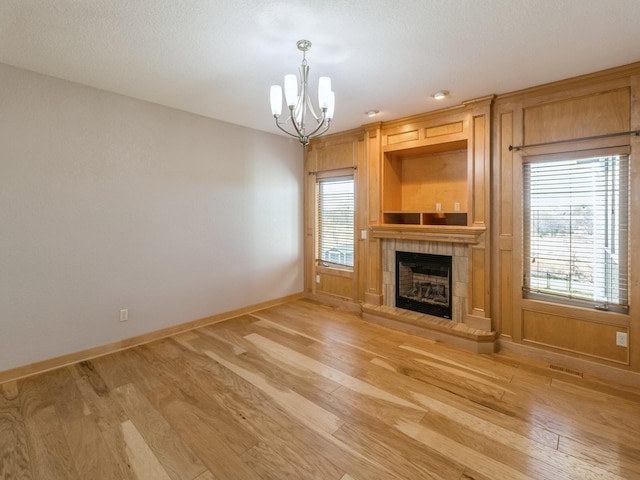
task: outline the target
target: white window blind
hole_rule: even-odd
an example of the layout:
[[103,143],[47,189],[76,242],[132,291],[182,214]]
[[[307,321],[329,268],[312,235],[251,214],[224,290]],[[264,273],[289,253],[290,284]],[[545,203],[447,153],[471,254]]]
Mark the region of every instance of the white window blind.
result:
[[628,267],[629,161],[626,154],[573,159],[537,161],[525,160],[523,172],[524,190],[524,291],[527,297],[543,297],[607,310],[626,311],[628,303]]
[[319,265],[332,266],[353,267],[354,263],[354,183],[353,176],[318,179],[317,185],[317,247],[316,258]]

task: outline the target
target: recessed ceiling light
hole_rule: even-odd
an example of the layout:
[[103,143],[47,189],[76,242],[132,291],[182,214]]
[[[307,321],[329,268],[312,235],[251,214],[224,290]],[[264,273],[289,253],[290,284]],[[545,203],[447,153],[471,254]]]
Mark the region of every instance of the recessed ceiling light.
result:
[[433,94],[432,97],[437,100],[441,100],[444,99],[449,96],[449,91],[445,90],[441,90],[443,91],[439,91]]
[[364,113],[370,117],[372,117],[377,115],[381,112],[378,110],[370,110]]

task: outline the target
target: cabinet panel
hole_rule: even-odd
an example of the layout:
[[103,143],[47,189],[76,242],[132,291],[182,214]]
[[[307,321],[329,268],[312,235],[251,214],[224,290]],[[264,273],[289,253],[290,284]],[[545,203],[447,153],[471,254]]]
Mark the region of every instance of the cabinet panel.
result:
[[523,341],[548,346],[571,352],[608,360],[619,363],[628,364],[628,348],[616,345],[616,331],[628,333],[628,328],[619,326],[588,322],[570,317],[534,311],[525,310],[523,318]]
[[327,271],[318,271],[319,282],[317,286],[317,292],[338,296],[346,299],[353,300],[353,275],[351,274],[347,276],[339,274],[332,274]]
[[501,134],[500,154],[501,158],[500,168],[496,169],[497,171],[499,186],[500,201],[498,205],[500,215],[498,225],[500,235],[512,235],[513,229],[513,185],[514,181],[513,176],[513,153],[508,146],[513,144],[513,123],[514,119],[513,112],[510,111],[501,115],[499,126]]
[[429,127],[425,129],[425,138],[430,138],[445,135],[457,133],[462,133],[464,129],[464,122],[460,121],[454,123],[442,125],[434,127]]
[[419,139],[419,131],[417,129],[408,131],[391,134],[387,135],[387,144],[392,145],[406,142],[415,141]]
[[501,250],[499,253],[499,290],[498,294],[499,302],[499,310],[500,328],[498,329],[502,335],[513,337],[513,293],[514,288],[512,280],[513,258],[512,250]]
[[401,194],[402,186],[402,159],[388,155],[385,155],[382,170],[383,181],[382,184],[382,199],[383,211],[399,211],[403,210]]
[[473,129],[474,133],[473,154],[471,165],[473,172],[469,174],[473,183],[472,187],[473,195],[473,221],[477,224],[483,224],[489,220],[485,218],[487,189],[490,189],[488,170],[487,172],[488,152],[485,152],[486,147],[485,136],[485,115],[473,117]]
[[485,277],[485,249],[483,248],[471,247],[471,277],[473,288],[471,298],[471,310],[474,315],[483,316],[484,313],[487,307],[485,303],[486,298]]
[[333,144],[322,144],[319,142],[312,144],[307,153],[307,167],[309,171],[318,171],[337,170],[345,168],[350,168],[356,165],[357,151],[357,144],[352,140]]
[[629,131],[630,105],[630,90],[625,88],[576,98],[572,98],[524,109],[524,135],[526,144],[534,144],[621,132]]

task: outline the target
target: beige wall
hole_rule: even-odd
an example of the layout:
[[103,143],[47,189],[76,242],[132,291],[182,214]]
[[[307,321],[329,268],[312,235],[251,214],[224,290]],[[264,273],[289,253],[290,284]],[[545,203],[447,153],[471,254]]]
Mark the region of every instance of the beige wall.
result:
[[[302,229],[302,149],[295,141],[67,82],[0,64],[0,371],[116,341],[174,325],[303,291]],[[119,322],[119,309],[129,308],[130,321]]]

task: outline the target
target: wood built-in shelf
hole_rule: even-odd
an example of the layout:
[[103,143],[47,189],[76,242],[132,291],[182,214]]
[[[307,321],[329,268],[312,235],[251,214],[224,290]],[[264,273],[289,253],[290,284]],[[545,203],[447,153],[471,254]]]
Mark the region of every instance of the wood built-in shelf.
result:
[[385,224],[396,225],[444,225],[467,226],[467,214],[462,212],[413,212],[395,211],[393,212],[383,212],[383,220]]
[[397,225],[391,225],[387,224],[370,226],[373,238],[379,238],[405,240],[429,241],[447,243],[452,243],[475,244],[479,243],[480,237],[486,231],[486,227],[475,227],[448,225],[413,225],[409,224]]
[[[459,140],[424,146],[419,148],[393,149],[384,153],[382,168],[382,224],[386,226],[395,226],[406,227],[410,226],[467,227],[469,220],[467,210],[470,193],[467,179],[468,167],[467,140]],[[444,232],[432,230],[423,230],[420,235],[428,234],[432,237],[440,237]],[[460,233],[463,243],[476,243],[473,233],[470,240],[467,233]],[[415,237],[416,233],[412,231],[411,236]]]

